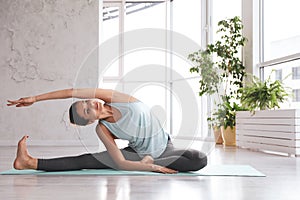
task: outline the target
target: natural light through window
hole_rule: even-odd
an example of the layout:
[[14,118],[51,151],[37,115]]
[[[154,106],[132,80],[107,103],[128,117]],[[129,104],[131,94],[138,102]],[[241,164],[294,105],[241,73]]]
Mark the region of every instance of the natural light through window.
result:
[[264,0],[264,37],[264,61],[266,61],[290,55],[295,54],[300,52],[300,28],[299,24],[300,14],[299,10],[300,6],[300,0]]
[[298,75],[298,70],[300,66],[300,26],[297,25],[300,14],[298,10],[300,6],[300,1],[296,0],[264,0],[262,6],[262,25],[263,23],[262,32],[262,42],[263,46],[262,53],[262,59],[263,63],[261,64],[262,78],[267,79],[270,75],[273,80],[279,79],[279,72],[281,72],[280,77],[284,84],[288,88],[290,95],[289,100],[285,103],[281,105],[281,108],[297,108],[300,106],[300,102],[298,92],[300,88],[300,78]]

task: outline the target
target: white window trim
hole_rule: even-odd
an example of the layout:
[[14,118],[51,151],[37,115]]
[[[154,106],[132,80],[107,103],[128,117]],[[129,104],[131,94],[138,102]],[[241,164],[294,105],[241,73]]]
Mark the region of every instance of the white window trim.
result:
[[294,54],[278,58],[264,62],[263,62],[259,64],[258,63],[258,67],[266,67],[280,64],[284,63],[289,62],[300,59],[300,53],[295,53],[297,54]]
[[246,73],[252,74],[258,76],[259,74],[259,68],[258,64],[262,62],[263,58],[263,53],[262,55],[263,50],[262,41],[263,40],[262,27],[263,25],[261,20],[262,16],[262,0],[242,0],[242,21],[244,26],[243,30],[243,34],[248,40],[243,50],[242,57],[243,62],[246,68]]

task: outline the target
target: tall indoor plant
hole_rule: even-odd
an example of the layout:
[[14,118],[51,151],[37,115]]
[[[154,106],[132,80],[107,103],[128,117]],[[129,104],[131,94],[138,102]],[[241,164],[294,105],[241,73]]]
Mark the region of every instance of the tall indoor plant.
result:
[[233,17],[233,18],[222,20],[218,22],[217,36],[220,38],[213,43],[206,46],[207,48],[190,54],[188,58],[196,64],[190,70],[191,74],[195,72],[200,74],[200,80],[199,95],[201,96],[205,94],[208,95],[217,94],[219,100],[215,103],[217,107],[216,110],[208,120],[213,123],[212,126],[223,127],[230,130],[235,135],[234,127],[235,123],[235,111],[241,108],[238,104],[238,100],[240,95],[240,88],[243,87],[243,81],[245,74],[245,67],[240,58],[240,50],[246,44],[246,39],[242,34],[243,25],[239,17]]

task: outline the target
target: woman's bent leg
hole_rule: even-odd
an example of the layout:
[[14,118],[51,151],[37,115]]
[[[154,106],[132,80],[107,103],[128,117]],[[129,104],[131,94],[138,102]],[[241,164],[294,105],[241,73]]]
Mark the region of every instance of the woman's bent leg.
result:
[[164,153],[157,159],[155,160],[155,164],[161,165],[176,170],[183,172],[190,171],[195,171],[199,170],[203,168],[207,165],[207,158],[205,154],[199,151],[191,149],[184,150],[182,149],[178,149],[174,148],[172,144],[168,144],[168,146]]

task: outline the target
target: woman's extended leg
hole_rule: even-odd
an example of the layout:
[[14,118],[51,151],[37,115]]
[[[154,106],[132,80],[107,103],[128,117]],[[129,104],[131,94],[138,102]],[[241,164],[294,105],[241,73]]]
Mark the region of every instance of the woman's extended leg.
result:
[[207,165],[207,158],[205,154],[199,151],[192,149],[185,149],[187,150],[182,149],[178,149],[174,148],[172,143],[170,141],[164,153],[157,159],[155,159],[155,164],[161,165],[176,170],[183,172],[190,171],[195,171],[199,170],[203,168]]
[[[116,169],[118,168],[112,159],[107,151],[105,151],[98,153],[94,153],[92,154],[90,153],[77,156],[48,159],[38,159],[38,164],[37,168],[38,170],[49,171],[66,171],[70,170],[93,169]],[[137,153],[132,150],[132,149],[128,147],[120,150],[126,159],[138,161],[140,158]]]
[[48,171],[57,171],[74,170],[87,168],[94,167],[103,168],[106,166],[96,160],[91,154],[87,154],[79,156],[70,157],[66,157],[50,159],[40,159],[34,158],[30,156],[27,149],[26,140],[29,136],[25,136],[19,141],[18,146],[17,155],[15,160],[14,163],[14,168],[19,170],[26,169],[34,169]]
[[[64,157],[49,159],[39,159],[31,157],[28,152],[26,144],[26,140],[29,136],[25,136],[19,141],[18,145],[17,156],[14,162],[14,169],[34,169],[46,171],[66,171],[70,170],[93,169],[98,169],[117,168],[117,167],[109,155],[107,151],[91,154],[85,154],[77,156],[68,157]],[[128,147],[127,148],[121,149],[121,151],[126,159],[138,161],[140,158],[137,153],[133,150]]]

